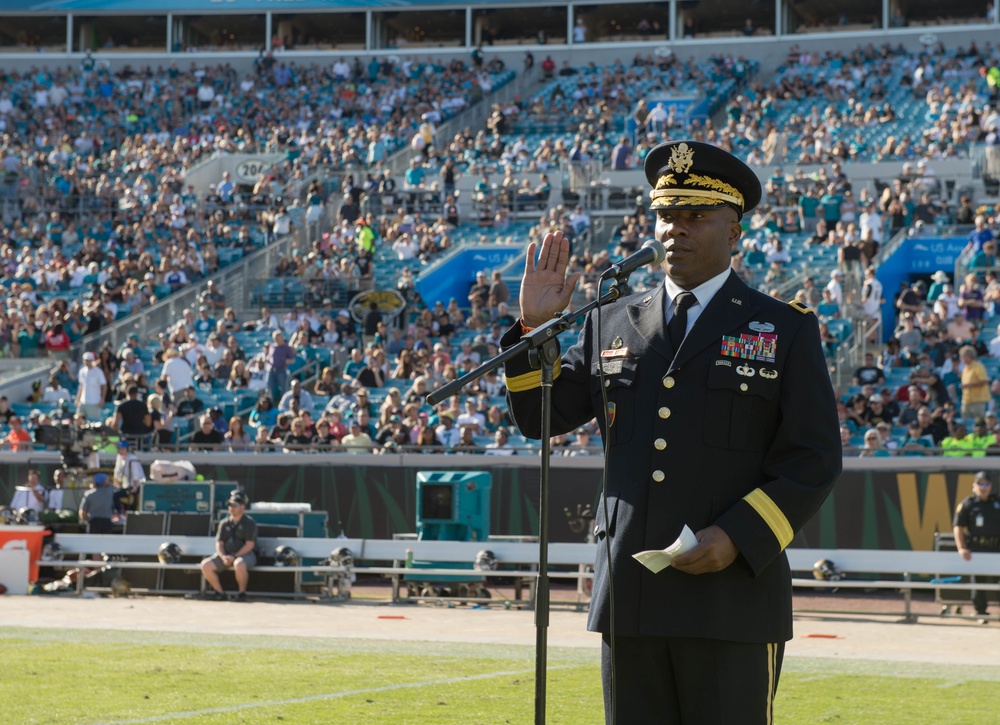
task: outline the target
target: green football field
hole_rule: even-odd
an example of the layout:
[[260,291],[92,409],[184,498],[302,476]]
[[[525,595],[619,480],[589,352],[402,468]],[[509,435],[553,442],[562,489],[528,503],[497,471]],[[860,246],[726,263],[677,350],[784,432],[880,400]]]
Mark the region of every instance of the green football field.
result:
[[[188,725],[215,723],[352,723],[406,725],[484,725],[533,722],[534,651],[532,647],[401,641],[252,636],[229,633],[224,619],[214,635],[139,632],[33,629],[6,626],[1,632],[3,723],[182,723]],[[992,723],[1000,719],[1000,667],[947,666],[813,658],[786,658],[775,714],[777,723],[894,723]],[[550,647],[546,723],[570,725],[600,723],[602,710],[597,649]]]

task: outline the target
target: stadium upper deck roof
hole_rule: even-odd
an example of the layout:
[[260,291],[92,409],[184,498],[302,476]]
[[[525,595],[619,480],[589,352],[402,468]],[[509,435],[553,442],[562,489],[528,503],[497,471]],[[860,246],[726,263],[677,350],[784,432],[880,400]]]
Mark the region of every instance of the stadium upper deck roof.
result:
[[454,0],[163,0],[159,3],[151,3],[147,0],[4,0],[0,5],[0,15],[4,11],[47,13],[82,12],[156,12],[195,12],[250,11],[254,12],[312,10],[328,10],[340,8],[372,7],[385,8],[399,7],[484,4],[497,5],[516,3],[524,4],[525,0],[473,0],[466,1]]

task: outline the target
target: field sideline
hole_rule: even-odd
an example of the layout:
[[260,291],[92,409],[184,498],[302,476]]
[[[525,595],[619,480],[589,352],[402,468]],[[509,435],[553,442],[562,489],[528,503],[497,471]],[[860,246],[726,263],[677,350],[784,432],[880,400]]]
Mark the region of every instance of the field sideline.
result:
[[[148,723],[324,723],[328,722],[480,725],[532,722],[535,627],[532,611],[401,605],[356,601],[345,604],[252,602],[248,604],[186,601],[175,598],[94,599],[7,596],[0,599],[0,648],[4,660],[5,723]],[[1000,708],[1000,694],[982,685],[1000,680],[999,625],[981,626],[965,620],[924,617],[917,625],[898,624],[896,615],[798,614],[795,639],[789,642],[776,711],[777,722],[904,723],[991,722]],[[558,606],[550,613],[547,723],[571,725],[600,722],[599,639],[585,630],[586,614]]]

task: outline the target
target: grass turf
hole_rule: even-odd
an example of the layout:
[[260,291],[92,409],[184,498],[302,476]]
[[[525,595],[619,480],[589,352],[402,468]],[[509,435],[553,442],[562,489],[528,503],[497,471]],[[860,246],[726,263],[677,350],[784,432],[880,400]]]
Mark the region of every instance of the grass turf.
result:
[[[58,631],[12,627],[0,632],[5,698],[5,723],[185,723],[348,723],[422,725],[497,725],[533,722],[534,650],[530,647],[403,641],[341,640],[229,635],[194,635],[134,632]],[[1000,679],[1000,667],[952,667],[853,660],[786,658],[775,714],[778,723],[868,723],[989,722],[1000,708],[1000,692],[983,684]],[[602,711],[597,650],[549,647],[546,721],[555,725],[599,723]]]

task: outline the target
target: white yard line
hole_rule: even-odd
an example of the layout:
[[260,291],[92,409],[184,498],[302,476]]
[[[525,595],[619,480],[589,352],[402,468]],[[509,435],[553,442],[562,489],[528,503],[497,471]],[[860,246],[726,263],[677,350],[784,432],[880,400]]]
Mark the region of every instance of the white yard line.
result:
[[[360,695],[461,683],[500,677],[533,675],[535,670],[518,670],[514,671],[487,673],[470,676],[388,685],[380,687],[321,694],[283,700],[276,700],[219,707],[160,715],[146,718],[109,721],[101,721],[96,725],[136,725],[235,712],[245,710],[277,706],[285,706],[311,702],[331,700]],[[564,669],[573,665],[550,666],[546,670]]]

